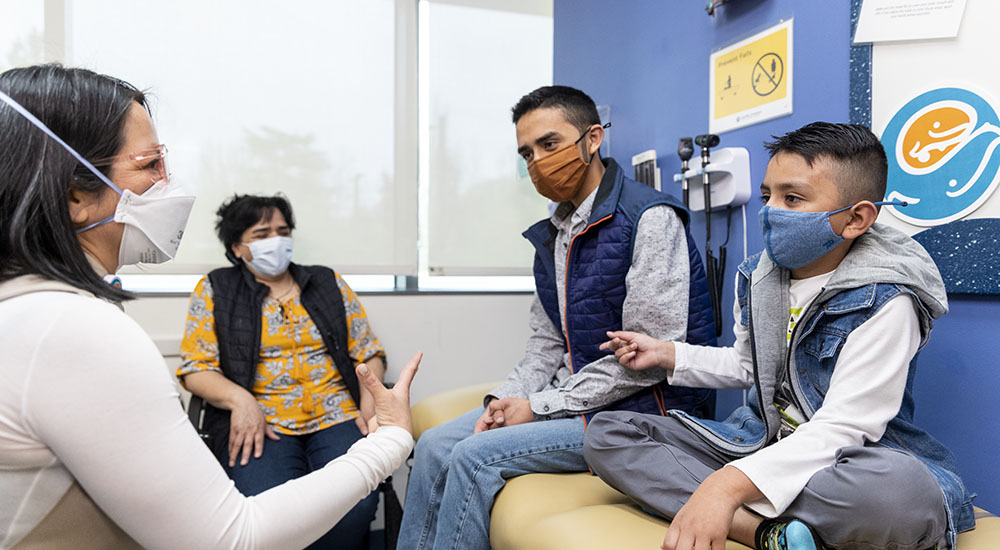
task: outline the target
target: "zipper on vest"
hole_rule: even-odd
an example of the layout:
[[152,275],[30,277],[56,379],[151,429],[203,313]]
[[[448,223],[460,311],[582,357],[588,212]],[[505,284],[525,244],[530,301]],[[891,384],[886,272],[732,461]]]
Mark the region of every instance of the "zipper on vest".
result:
[[568,298],[569,282],[568,273],[573,246],[577,238],[586,233],[592,228],[601,223],[611,218],[614,214],[612,213],[605,217],[592,223],[586,227],[571,239],[566,255],[566,263],[564,269],[564,295],[563,300],[564,308],[563,323],[563,329],[566,341],[566,345],[570,360],[571,372],[576,373],[575,363],[574,363],[570,338],[570,332],[568,326],[568,313],[569,305]]

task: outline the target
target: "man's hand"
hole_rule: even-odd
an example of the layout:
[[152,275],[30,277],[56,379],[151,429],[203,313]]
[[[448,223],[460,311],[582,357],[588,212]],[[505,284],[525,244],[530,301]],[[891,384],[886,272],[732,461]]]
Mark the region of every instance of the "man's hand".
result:
[[492,429],[526,423],[534,421],[534,415],[531,409],[529,400],[524,398],[505,398],[491,400],[483,414],[476,423],[473,433],[478,433]]
[[387,389],[371,370],[363,363],[356,367],[356,372],[361,385],[371,393],[374,404],[374,417],[369,420],[368,426],[369,432],[374,432],[380,426],[396,426],[404,428],[412,435],[413,431],[410,409],[410,400],[409,391],[412,380],[418,369],[422,356],[422,352],[417,352],[404,367],[392,390]]
[[613,351],[620,364],[624,367],[633,370],[642,370],[654,367],[659,367],[669,370],[674,368],[675,360],[674,343],[661,341],[646,335],[634,332],[623,331],[607,332],[609,341],[601,344],[600,349]]
[[265,437],[276,441],[280,437],[275,434],[271,426],[267,424],[263,413],[253,395],[244,391],[245,396],[239,398],[231,410],[230,423],[230,432],[228,444],[229,456],[229,466],[234,467],[238,459],[240,459],[240,465],[245,466],[249,461],[252,453],[254,458],[258,458],[262,455]]
[[661,547],[662,550],[724,550],[733,522],[734,516],[742,504],[763,496],[754,484],[741,471],[734,467],[726,466],[706,478],[671,522]]
[[481,432],[486,431],[495,427],[500,427],[497,423],[498,420],[503,420],[502,416],[494,419],[494,413],[491,407],[492,404],[498,400],[493,398],[489,403],[480,417],[476,422],[474,426],[474,434],[477,434]]

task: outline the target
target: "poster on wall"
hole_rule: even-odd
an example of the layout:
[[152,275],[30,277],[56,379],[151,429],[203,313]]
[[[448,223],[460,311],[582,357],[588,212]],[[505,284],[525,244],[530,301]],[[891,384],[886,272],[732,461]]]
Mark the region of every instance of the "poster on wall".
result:
[[957,36],[967,0],[865,0],[862,5],[858,25],[854,39],[854,43],[945,38],[952,38]]
[[1000,73],[983,63],[983,53],[994,49],[996,21],[1000,20],[1000,2],[993,0],[965,0],[965,12],[956,38],[900,42],[878,42],[872,46],[871,69],[871,126],[884,144],[888,162],[886,198],[907,202],[906,206],[883,206],[878,221],[912,235],[935,260],[949,292],[1000,295],[1000,169]]
[[996,193],[1000,176],[1000,71],[985,70],[980,53],[993,47],[995,22],[1000,18],[1000,3],[992,0],[967,0],[961,30],[955,39],[875,44],[872,51],[872,128],[880,137],[885,147],[889,165],[887,196],[908,202],[907,207],[884,207],[879,220],[911,234],[961,219],[1000,218],[1000,193]]
[[888,162],[887,200],[907,202],[905,207],[886,206],[886,210],[896,219],[916,227],[932,227],[964,218],[978,211],[994,193],[1000,180],[1000,126],[997,105],[982,92],[963,87],[940,87],[919,93],[894,112],[881,135]]
[[772,27],[715,51],[710,55],[710,131],[716,134],[758,123],[792,113],[793,79],[793,19],[788,19]]

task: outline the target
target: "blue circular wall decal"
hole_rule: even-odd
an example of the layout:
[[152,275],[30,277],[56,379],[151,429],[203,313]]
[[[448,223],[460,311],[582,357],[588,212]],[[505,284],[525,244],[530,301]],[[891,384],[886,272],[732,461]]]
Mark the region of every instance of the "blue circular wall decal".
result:
[[994,106],[980,95],[967,89],[950,87],[934,89],[916,96],[896,112],[886,127],[881,138],[888,160],[887,200],[902,200],[910,203],[905,207],[885,207],[896,217],[911,224],[926,227],[939,225],[963,218],[981,206],[995,190],[1000,180],[1000,119]]

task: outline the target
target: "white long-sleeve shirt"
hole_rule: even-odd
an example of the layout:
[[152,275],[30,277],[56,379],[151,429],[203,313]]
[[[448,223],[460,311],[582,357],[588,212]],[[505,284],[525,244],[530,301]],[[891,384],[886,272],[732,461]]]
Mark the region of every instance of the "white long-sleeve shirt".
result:
[[[918,350],[920,342],[920,324],[912,299],[906,295],[899,295],[888,302],[874,315],[850,334],[841,348],[823,404],[810,419],[789,435],[747,457],[736,460],[730,464],[741,470],[763,494],[764,498],[749,504],[752,509],[770,518],[782,514],[817,471],[834,464],[837,449],[880,440],[888,424],[899,413],[910,362]],[[676,343],[676,366],[668,379],[670,383],[685,386],[723,388],[748,388],[754,381],[748,329],[739,323],[740,313],[738,302],[734,307],[734,331],[736,338],[733,347],[715,348]],[[814,294],[801,298],[806,305],[815,298]]]
[[401,427],[384,427],[355,444],[349,452],[315,472],[250,498],[242,496],[187,420],[163,360],[152,341],[136,323],[110,303],[68,292],[37,292],[0,301],[0,495],[0,549],[12,547],[42,519],[75,480],[115,523],[144,547],[155,548],[301,548],[318,538],[401,464],[412,448],[413,438]]

